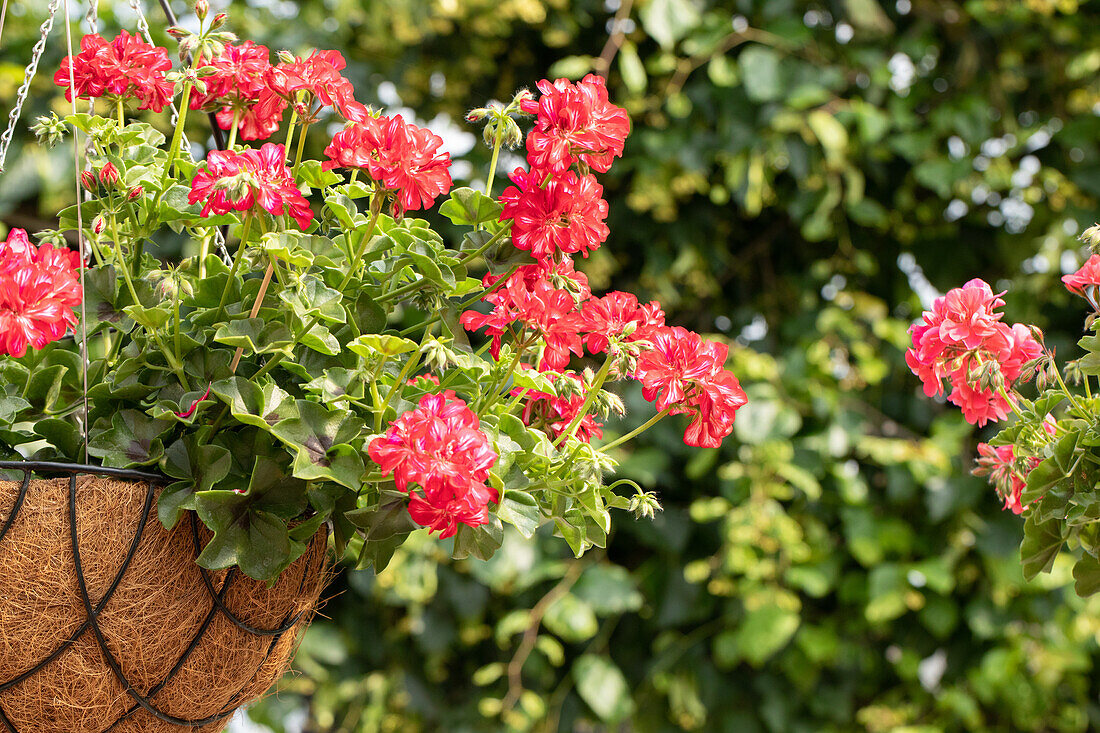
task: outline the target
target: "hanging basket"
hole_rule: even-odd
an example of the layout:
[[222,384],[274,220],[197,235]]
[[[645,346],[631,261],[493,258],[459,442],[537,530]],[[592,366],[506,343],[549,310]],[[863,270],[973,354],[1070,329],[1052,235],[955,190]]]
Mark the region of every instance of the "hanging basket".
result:
[[323,529],[312,541],[308,550],[269,587],[233,569],[211,573],[194,562],[208,534],[192,513],[167,532],[156,518],[155,501],[162,478],[137,472],[64,464],[0,462],[0,469],[23,470],[22,482],[0,482],[0,733],[147,733],[222,730],[234,710],[264,694],[287,669],[299,636],[309,622],[325,581],[326,536]]

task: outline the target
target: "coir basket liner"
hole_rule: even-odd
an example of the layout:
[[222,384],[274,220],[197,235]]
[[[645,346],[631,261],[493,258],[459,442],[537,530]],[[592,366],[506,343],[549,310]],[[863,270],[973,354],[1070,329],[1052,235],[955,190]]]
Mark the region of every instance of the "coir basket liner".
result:
[[150,733],[190,731],[220,732],[235,709],[265,693],[287,668],[301,631],[308,623],[323,586],[326,543],[323,532],[314,538],[308,550],[269,587],[234,570],[215,572],[202,570],[194,561],[207,533],[191,515],[167,532],[155,517],[156,483],[133,479],[133,473],[73,467],[61,470],[65,478],[35,479],[28,470],[23,481],[0,481],[0,733]]

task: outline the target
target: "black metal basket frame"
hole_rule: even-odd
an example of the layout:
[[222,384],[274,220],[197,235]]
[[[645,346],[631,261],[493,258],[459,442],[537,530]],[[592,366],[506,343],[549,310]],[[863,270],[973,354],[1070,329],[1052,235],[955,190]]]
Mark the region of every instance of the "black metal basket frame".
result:
[[[72,550],[79,593],[87,616],[84,622],[44,659],[31,668],[0,684],[0,693],[7,691],[43,669],[60,656],[90,629],[108,666],[134,702],[126,712],[102,729],[101,733],[108,733],[140,710],[144,710],[161,721],[183,727],[200,727],[228,719],[242,703],[239,698],[251,684],[270,656],[282,635],[294,628],[306,612],[287,615],[279,626],[271,629],[257,628],[241,620],[224,603],[227,594],[238,574],[238,568],[230,568],[220,589],[216,589],[207,570],[200,567],[201,578],[211,600],[211,608],[187,648],[164,678],[143,695],[130,683],[116,657],[109,648],[99,624],[99,617],[118,588],[138,549],[151,516],[159,486],[168,482],[162,475],[137,471],[79,464],[36,461],[0,461],[0,470],[14,470],[23,472],[21,485],[8,517],[0,528],[0,544],[14,524],[26,500],[32,476],[46,477],[50,474],[68,476],[68,515]],[[256,671],[219,713],[200,719],[186,719],[167,714],[156,707],[151,701],[176,675],[199,645],[215,618],[219,613],[248,634],[272,638],[268,648]],[[143,509],[135,533],[123,562],[101,599],[93,605],[83,572],[78,535],[77,514],[78,476],[96,476],[143,482],[147,485]],[[201,550],[198,519],[189,511],[193,546],[196,559]],[[0,700],[0,724],[8,733],[20,733],[8,717]],[[299,585],[299,592],[303,589],[308,573],[303,572]]]

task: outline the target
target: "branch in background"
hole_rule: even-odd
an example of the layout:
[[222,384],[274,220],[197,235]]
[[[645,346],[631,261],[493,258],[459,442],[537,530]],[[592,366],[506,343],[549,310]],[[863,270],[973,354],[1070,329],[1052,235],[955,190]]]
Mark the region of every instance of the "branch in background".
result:
[[625,36],[623,29],[632,8],[633,0],[621,0],[620,5],[612,22],[611,32],[608,39],[599,56],[594,63],[595,72],[600,76],[607,79],[611,64],[621,46]]

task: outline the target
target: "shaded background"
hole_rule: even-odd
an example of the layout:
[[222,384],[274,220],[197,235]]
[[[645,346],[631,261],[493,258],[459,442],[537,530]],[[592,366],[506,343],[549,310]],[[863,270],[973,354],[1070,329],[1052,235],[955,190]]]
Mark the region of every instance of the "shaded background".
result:
[[[740,0],[718,4],[691,0],[252,0],[226,3],[236,32],[276,49],[338,48],[347,56],[360,101],[413,115],[445,136],[461,183],[483,181],[489,154],[461,114],[543,78],[606,71],[613,101],[627,108],[635,125],[623,158],[604,176],[612,237],[582,265],[597,289],[625,289],[663,302],[671,322],[731,340],[732,364],[751,398],[721,450],[690,450],[681,444],[682,424],[667,420],[622,454],[620,472],[659,492],[666,510],[651,522],[620,517],[608,550],[575,561],[549,536],[531,544],[512,534],[491,563],[449,561],[448,544],[414,534],[384,573],[346,573],[302,646],[295,676],[250,715],[276,731],[556,730],[571,731],[1086,730],[1100,725],[1097,641],[1100,601],[1074,597],[1065,563],[1030,585],[1023,582],[1017,555],[1022,528],[983,481],[969,476],[977,435],[954,409],[927,401],[903,363],[907,327],[936,294],[978,275],[1008,292],[1007,320],[1038,324],[1063,355],[1072,355],[1084,313],[1057,280],[1084,259],[1075,236],[1094,221],[1100,186],[1100,46],[1096,5],[1067,0]],[[0,184],[0,221],[33,230],[51,225],[51,215],[72,198],[71,150],[44,151],[26,137],[32,115],[66,107],[49,80],[64,54],[61,30],[55,30]],[[12,0],[0,49],[0,108],[6,114],[43,16],[45,1]],[[103,0],[101,29],[135,28],[128,2]],[[637,392],[626,392],[635,425],[650,414]],[[155,36],[169,46],[155,2],[147,5]],[[311,135],[315,157],[328,139]],[[169,256],[184,243],[164,240]]]

